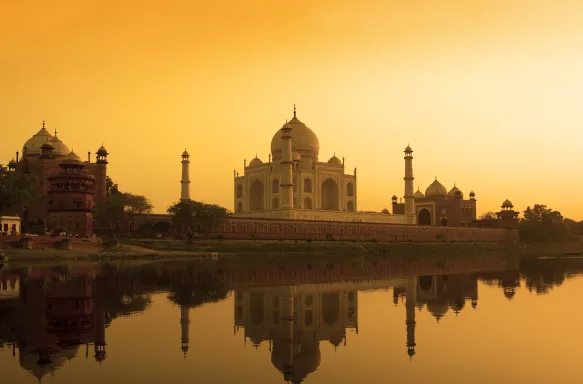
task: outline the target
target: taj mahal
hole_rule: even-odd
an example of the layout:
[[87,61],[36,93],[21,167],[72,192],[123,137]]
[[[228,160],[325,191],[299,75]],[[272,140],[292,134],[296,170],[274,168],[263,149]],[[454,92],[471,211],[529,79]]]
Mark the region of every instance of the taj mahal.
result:
[[[293,117],[276,131],[271,141],[271,152],[266,162],[256,156],[248,164],[245,160],[242,175],[235,169],[233,183],[234,217],[374,223],[458,226],[465,226],[476,220],[476,201],[474,192],[469,192],[469,199],[465,199],[462,191],[455,186],[448,191],[437,179],[422,193],[419,189],[414,192],[413,151],[409,145],[404,149],[404,194],[402,198],[392,195],[392,212],[364,212],[358,210],[357,168],[347,173],[344,160],[334,155],[326,161],[319,161],[320,144],[317,135],[299,119],[294,105]],[[182,156],[182,199],[189,199],[189,154],[185,151]]]

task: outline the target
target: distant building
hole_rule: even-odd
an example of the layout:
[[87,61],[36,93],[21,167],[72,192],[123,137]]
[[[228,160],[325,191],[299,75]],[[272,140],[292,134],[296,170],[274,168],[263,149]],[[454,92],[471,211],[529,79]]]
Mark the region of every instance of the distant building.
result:
[[46,129],[44,121],[42,128],[34,135],[24,143],[20,159],[18,150],[15,157],[8,164],[8,171],[13,173],[15,177],[23,175],[30,175],[38,178],[39,182],[37,193],[38,197],[33,201],[24,213],[22,219],[26,224],[31,223],[45,224],[47,229],[65,228],[69,233],[82,235],[92,233],[92,228],[94,204],[105,200],[106,194],[107,157],[109,152],[102,146],[97,150],[95,162],[91,162],[91,152],[88,152],[86,161],[82,161],[57,135],[56,129],[53,136]]
[[17,235],[21,233],[21,219],[16,216],[0,216],[0,234],[7,235]]
[[[424,194],[418,189],[414,194],[416,221],[418,225],[463,226],[470,226],[472,222],[476,220],[476,195],[472,190],[469,194],[469,199],[464,199],[464,194],[455,184],[449,192],[436,178],[432,184],[428,186]],[[404,213],[405,205],[397,202],[397,196],[392,196],[392,209],[394,214]]]

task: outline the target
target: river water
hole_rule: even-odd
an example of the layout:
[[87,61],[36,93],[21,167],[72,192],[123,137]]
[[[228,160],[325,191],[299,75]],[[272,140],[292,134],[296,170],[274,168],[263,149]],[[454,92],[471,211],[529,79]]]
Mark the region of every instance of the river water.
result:
[[583,383],[581,315],[580,294],[583,290],[583,259],[520,260],[516,258],[459,258],[390,260],[381,259],[259,264],[252,266],[175,262],[4,266],[0,271],[0,382],[5,383],[194,383],[518,383]]

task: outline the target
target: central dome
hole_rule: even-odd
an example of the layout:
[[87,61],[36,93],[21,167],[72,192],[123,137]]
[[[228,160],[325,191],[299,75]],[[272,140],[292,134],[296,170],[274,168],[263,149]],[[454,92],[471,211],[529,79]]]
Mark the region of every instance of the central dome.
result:
[[[319,141],[315,133],[297,118],[294,112],[294,116],[288,123],[291,127],[291,134],[292,151],[298,152],[302,158],[303,157],[318,159],[319,151]],[[278,130],[273,137],[271,143],[271,151],[274,159],[278,159],[281,158],[282,150],[281,130]]]
[[23,154],[25,153],[28,155],[41,155],[41,146],[51,140],[54,137],[47,131],[43,121],[43,127],[23,145]]
[[447,195],[447,191],[446,189],[436,178],[432,184],[426,189],[425,195],[428,196],[445,196]]

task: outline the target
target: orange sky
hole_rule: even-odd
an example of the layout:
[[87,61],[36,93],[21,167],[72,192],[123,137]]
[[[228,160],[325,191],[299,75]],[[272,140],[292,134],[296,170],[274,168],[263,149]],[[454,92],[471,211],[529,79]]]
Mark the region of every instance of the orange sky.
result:
[[347,169],[358,168],[359,209],[378,210],[389,206],[391,194],[403,195],[403,149],[409,142],[414,150],[415,184],[423,191],[435,176],[450,189],[454,182],[467,194],[472,188],[477,194],[479,212],[497,209],[503,199],[510,198],[521,211],[527,204],[544,203],[575,219],[583,219],[583,200],[578,198],[583,170],[581,93],[583,81],[583,3],[577,0],[391,1],[299,0],[285,3],[268,0],[195,2],[189,1],[41,1],[23,0],[0,3],[0,163],[6,163],[28,138],[40,128],[43,119],[80,156],[104,143],[110,153],[109,173],[123,190],[148,195],[159,213],[180,196],[180,155],[186,145],[191,155],[192,198],[233,208],[232,169],[242,171],[243,159],[267,158],[271,137],[291,115],[293,103],[298,104],[298,117],[318,134],[320,142],[320,160],[325,161],[334,153],[346,157]]

